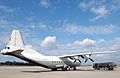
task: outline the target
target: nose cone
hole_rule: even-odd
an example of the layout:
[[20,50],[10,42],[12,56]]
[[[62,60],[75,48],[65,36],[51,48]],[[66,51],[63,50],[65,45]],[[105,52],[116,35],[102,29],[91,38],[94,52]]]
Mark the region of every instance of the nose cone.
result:
[[5,50],[4,48],[1,52],[1,54],[5,55],[7,52],[6,48]]

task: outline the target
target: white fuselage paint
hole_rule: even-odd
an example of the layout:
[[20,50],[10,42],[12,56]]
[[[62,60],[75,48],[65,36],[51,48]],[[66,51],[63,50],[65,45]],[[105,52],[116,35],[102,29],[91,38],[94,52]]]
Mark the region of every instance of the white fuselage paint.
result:
[[33,50],[29,48],[27,49],[26,49],[22,52],[21,53],[24,57],[28,59],[41,64],[47,66],[51,68],[57,68],[70,65],[72,66],[76,66],[74,67],[79,66],[80,66],[80,63],[79,62],[73,63],[73,60],[71,60],[68,58],[62,59],[62,61],[59,57],[55,56],[45,56],[41,54],[40,53]]
[[[80,66],[80,62],[75,62],[74,64],[74,60],[72,60],[68,58],[64,58],[60,59],[59,57],[55,56],[45,56],[36,51],[29,48],[23,48],[25,49],[21,52],[20,53],[22,56],[23,57],[34,62],[48,67],[49,68],[61,68],[67,66],[74,66],[72,67]],[[4,49],[0,52],[4,54],[11,53],[12,53],[17,56],[17,54],[14,54],[16,53],[14,52],[18,50],[15,50],[14,51],[10,49]]]

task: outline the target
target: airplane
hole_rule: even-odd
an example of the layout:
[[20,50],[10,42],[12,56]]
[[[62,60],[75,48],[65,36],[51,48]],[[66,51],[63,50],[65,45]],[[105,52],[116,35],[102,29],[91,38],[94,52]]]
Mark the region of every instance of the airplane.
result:
[[85,63],[89,60],[91,60],[93,62],[95,61],[91,58],[90,57],[91,55],[96,54],[103,54],[117,52],[115,51],[104,51],[88,52],[73,54],[68,55],[56,56],[47,56],[43,55],[39,52],[36,51],[29,47],[26,46],[28,45],[25,45],[21,34],[19,30],[13,30],[9,41],[7,45],[5,47],[1,52],[1,54],[5,55],[9,55],[14,56],[25,61],[36,64],[43,67],[50,69],[53,71],[57,71],[58,69],[65,70],[76,70],[76,66],[77,67],[81,65],[81,60],[79,59],[83,58],[81,59],[85,59]]

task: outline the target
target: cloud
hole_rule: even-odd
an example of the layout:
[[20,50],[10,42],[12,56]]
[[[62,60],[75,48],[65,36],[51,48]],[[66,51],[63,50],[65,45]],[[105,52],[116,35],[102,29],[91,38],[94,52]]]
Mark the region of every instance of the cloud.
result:
[[85,39],[82,41],[75,41],[73,44],[73,45],[83,47],[91,47],[95,46],[96,42],[96,41],[86,38],[87,39]]
[[27,24],[28,29],[29,28],[36,29],[40,30],[38,29],[42,30],[46,30],[50,28],[45,24],[41,23],[37,23],[31,22]]
[[41,47],[48,49],[57,49],[56,38],[55,36],[49,36],[45,38],[41,43]]
[[112,24],[108,25],[94,26],[83,26],[72,23],[66,23],[62,26],[64,27],[60,30],[62,30],[69,33],[74,34],[109,34],[117,32],[117,30],[120,28]]
[[8,24],[8,21],[2,18],[0,18],[0,27],[4,27],[3,26]]
[[33,21],[35,17],[36,16],[30,16],[25,18],[27,19],[26,20],[29,22]]
[[93,21],[94,21],[104,17],[108,15],[109,14],[109,10],[108,10],[103,6],[99,8],[96,8],[94,7],[90,9],[91,12],[97,15],[97,16],[90,20]]
[[118,37],[119,38],[115,38],[111,41],[110,45],[112,45],[112,47],[110,48],[120,50],[120,38]]
[[0,5],[0,11],[7,13],[13,13],[14,11],[14,9],[12,9],[4,5]]
[[88,6],[86,3],[82,2],[80,2],[79,5],[80,8],[82,8],[86,9]]
[[[79,31],[79,29],[78,25],[74,24],[67,23],[63,25],[65,27],[65,31],[68,32],[72,33],[73,34],[77,34]],[[64,31],[64,28],[63,29]]]
[[83,51],[101,51],[104,50],[102,51],[106,50],[108,51],[109,50],[120,50],[120,46],[118,45],[120,45],[119,40],[120,42],[120,38],[115,38],[111,40],[100,39],[98,40],[93,40],[89,38],[86,38],[82,40],[77,40],[72,43],[64,44],[65,45],[56,44],[59,45],[59,48],[64,49],[68,49],[69,51],[67,52],[74,51],[78,52]]
[[46,8],[48,8],[50,5],[49,0],[40,0],[40,5],[41,5]]
[[76,40],[73,42],[62,44],[58,44],[57,40],[56,42],[56,37],[54,36],[50,36],[46,37],[41,43],[39,48],[38,46],[39,50],[41,46],[41,50],[43,50],[43,53],[45,51],[49,52],[47,51],[52,50],[51,52],[57,54],[57,52],[62,52],[59,54],[69,53],[73,53],[73,52],[75,53],[87,51],[102,51],[115,50],[120,51],[120,46],[118,45],[120,45],[119,41],[120,43],[120,38],[118,37],[119,38],[115,38],[111,40],[100,39],[96,40],[95,40],[88,38],[87,38],[80,40]]
[[113,0],[115,1],[110,0],[109,2],[106,0],[94,0],[90,1],[84,1],[79,3],[79,7],[83,10],[89,11],[90,12],[94,14],[96,16],[89,20],[91,21],[95,21],[106,17],[111,14],[114,10],[119,9],[120,5],[119,7],[120,3],[120,1],[118,0]]

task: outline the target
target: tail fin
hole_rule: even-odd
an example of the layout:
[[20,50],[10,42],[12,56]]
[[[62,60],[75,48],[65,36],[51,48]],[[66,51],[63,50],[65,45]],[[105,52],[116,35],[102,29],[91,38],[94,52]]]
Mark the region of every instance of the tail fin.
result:
[[10,46],[15,47],[15,46],[19,47],[23,47],[24,45],[24,44],[21,34],[19,30],[13,30],[9,41],[7,46]]

